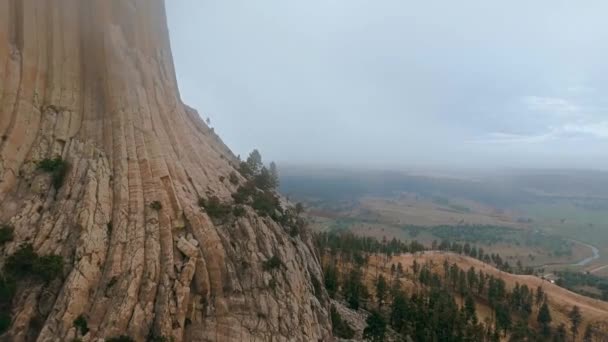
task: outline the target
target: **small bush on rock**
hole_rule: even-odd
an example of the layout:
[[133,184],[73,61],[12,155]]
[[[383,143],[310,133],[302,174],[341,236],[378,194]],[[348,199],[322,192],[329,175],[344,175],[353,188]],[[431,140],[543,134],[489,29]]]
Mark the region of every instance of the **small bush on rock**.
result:
[[274,256],[264,262],[263,265],[264,270],[268,271],[280,268],[283,264],[279,257],[275,255]]
[[34,274],[40,277],[47,282],[51,281],[61,275],[63,268],[63,258],[58,255],[48,255],[46,256],[38,257],[33,266],[33,270]]
[[162,203],[161,205],[160,201],[154,201],[150,203],[150,208],[155,209],[153,210],[160,211],[162,208]]
[[333,304],[331,307],[330,313],[332,325],[332,330],[334,335],[341,338],[347,339],[351,339],[355,336],[355,332],[348,323],[344,321]]
[[1,312],[0,315],[0,334],[5,332],[10,328],[11,322],[11,317],[10,312]]
[[231,206],[227,204],[222,203],[220,199],[216,196],[212,196],[207,199],[201,198],[199,200],[199,205],[204,208],[206,212],[211,218],[218,219],[225,219],[231,212]]
[[233,199],[236,204],[245,204],[249,202],[250,197],[256,193],[257,191],[251,182],[249,182],[244,185],[239,186],[236,193],[233,193],[232,196]]
[[238,185],[239,181],[239,179],[236,173],[237,172],[232,171],[229,176],[229,180],[231,184],[236,185]]
[[125,335],[120,335],[122,336],[113,337],[105,339],[106,342],[135,342],[135,340],[134,339],[130,337]]
[[233,215],[236,217],[241,217],[245,216],[246,212],[245,208],[244,207],[240,205],[235,205],[233,209]]
[[17,279],[28,276],[33,273],[34,264],[37,260],[38,257],[36,253],[35,253],[31,244],[20,245],[20,247],[18,250],[7,258],[5,264],[5,272],[12,277]]
[[56,255],[51,255],[39,257],[35,252],[31,244],[24,244],[15,253],[7,258],[5,265],[5,271],[7,275],[16,279],[19,279],[27,277],[38,277],[44,281],[49,282],[61,275],[63,268],[63,257]]
[[89,330],[88,328],[88,324],[86,318],[81,314],[75,319],[73,323],[76,328],[80,333],[83,336],[87,334]]
[[147,342],[169,342],[173,340],[168,338],[164,336],[157,336],[153,334],[152,334],[148,337]]
[[57,157],[52,159],[48,158],[41,160],[38,164],[38,169],[39,169],[52,175],[52,184],[57,191],[63,184],[66,175],[68,170],[68,163],[61,158]]
[[0,245],[6,244],[5,243],[13,240],[14,234],[14,229],[12,226],[8,225],[1,225],[0,228]]
[[253,197],[253,201],[252,206],[256,212],[262,216],[269,216],[274,219],[276,216],[276,211],[279,210],[280,212],[280,204],[278,198],[271,192],[268,191],[264,192],[256,192]]

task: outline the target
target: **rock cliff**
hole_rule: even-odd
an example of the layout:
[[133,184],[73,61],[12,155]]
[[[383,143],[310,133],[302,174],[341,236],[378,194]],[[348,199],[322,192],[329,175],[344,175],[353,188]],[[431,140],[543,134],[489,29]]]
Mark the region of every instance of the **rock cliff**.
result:
[[[28,242],[38,255],[59,255],[64,259],[60,276],[49,282],[19,280],[10,308],[11,323],[2,338],[7,341],[100,341],[108,337],[127,335],[139,342],[155,337],[157,341],[266,341],[314,341],[331,339],[327,295],[314,284],[322,275],[309,235],[290,236],[284,227],[246,207],[246,215],[223,224],[215,224],[198,204],[199,198],[214,196],[229,202],[238,185],[227,181],[238,160],[196,113],[181,102],[175,76],[162,0],[0,0],[0,223],[14,227],[13,239],[0,248],[4,260]],[[59,157],[68,164],[64,179],[57,185],[53,175],[38,168],[41,160]],[[283,262],[278,269],[263,268],[264,263],[275,255]],[[87,329],[76,329],[74,322],[79,317],[86,322]]]

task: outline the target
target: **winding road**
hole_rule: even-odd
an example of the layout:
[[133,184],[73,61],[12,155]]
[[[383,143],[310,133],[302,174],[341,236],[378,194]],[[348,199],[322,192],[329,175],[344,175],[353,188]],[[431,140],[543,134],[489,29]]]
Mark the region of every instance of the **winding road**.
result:
[[592,262],[593,261],[599,259],[600,257],[599,249],[596,247],[592,245],[576,240],[570,239],[570,241],[584,245],[588,247],[592,250],[593,255],[580,261],[577,263],[573,264],[573,266],[585,266]]
[[[569,241],[586,246],[592,251],[592,255],[579,261],[575,263],[550,263],[538,266],[537,267],[543,268],[553,266],[574,266],[583,267],[600,258],[600,253],[597,247],[587,243],[578,240],[572,239],[568,239]],[[592,273],[596,272],[604,268],[608,268],[608,265],[605,265],[594,269],[588,272]]]

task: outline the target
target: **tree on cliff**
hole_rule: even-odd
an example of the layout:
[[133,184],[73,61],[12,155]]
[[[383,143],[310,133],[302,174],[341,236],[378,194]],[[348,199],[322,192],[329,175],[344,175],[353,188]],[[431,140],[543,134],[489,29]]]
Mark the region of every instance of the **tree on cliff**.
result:
[[257,174],[260,170],[263,165],[261,153],[256,149],[254,149],[250,154],[247,159],[246,163],[249,168],[253,174]]
[[385,338],[386,330],[386,322],[383,316],[377,311],[373,311],[366,321],[367,325],[363,333],[363,337],[368,340],[374,342],[383,342]]
[[382,275],[381,274],[376,282],[376,298],[378,302],[378,306],[382,306],[386,298],[388,291],[388,284],[384,276]]
[[279,185],[279,175],[277,167],[275,162],[271,162],[269,165],[270,180],[270,184],[272,188],[277,188]]

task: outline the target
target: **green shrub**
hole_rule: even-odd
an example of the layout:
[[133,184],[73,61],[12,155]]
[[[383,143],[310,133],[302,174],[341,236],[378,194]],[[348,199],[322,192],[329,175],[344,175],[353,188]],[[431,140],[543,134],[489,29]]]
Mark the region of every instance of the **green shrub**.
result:
[[[163,336],[159,336],[152,334],[151,333],[147,339],[147,342],[169,342],[173,340]],[[186,320],[188,320],[187,318]]]
[[257,191],[254,186],[251,182],[247,182],[245,185],[241,185],[237,190],[237,192],[232,194],[233,201],[237,204],[245,204],[249,201],[250,197],[254,195]]
[[61,158],[57,157],[52,159],[48,158],[42,160],[38,162],[38,169],[51,174],[52,176],[52,184],[57,191],[63,184],[66,175],[68,170],[68,163]]
[[36,276],[40,277],[47,282],[49,282],[58,277],[62,274],[63,270],[63,257],[56,255],[48,255],[46,256],[38,257],[34,263],[33,267],[33,271]]
[[76,328],[80,333],[83,336],[87,334],[89,330],[86,318],[81,314],[75,319],[73,323]]
[[13,240],[14,236],[14,229],[12,226],[8,225],[2,225],[0,228],[0,245],[6,244],[5,243]]
[[15,279],[30,278],[37,278],[49,281],[61,273],[63,266],[63,259],[59,256],[52,255],[50,256],[39,257],[34,250],[31,244],[20,245],[17,251],[6,259],[4,267],[4,276],[0,277],[0,334],[6,332],[11,324],[11,305],[16,291],[17,285]]
[[5,264],[5,272],[16,279],[22,278],[31,275],[33,271],[34,265],[38,259],[38,255],[34,252],[32,244],[25,244],[20,246],[18,250],[7,258]]
[[162,209],[162,205],[160,201],[154,201],[150,203],[150,208],[155,209],[153,210],[160,211]]
[[283,264],[279,257],[276,255],[274,255],[274,256],[267,260],[263,263],[263,269],[267,271],[268,271],[280,268]]
[[269,191],[263,192],[256,192],[253,197],[252,207],[256,212],[262,216],[269,216],[276,219],[276,211],[280,209],[280,203],[277,197],[273,193]]
[[16,285],[15,281],[11,278],[7,277],[2,277],[0,280],[0,334],[1,334],[7,331],[11,324],[11,306],[13,298],[16,292]]
[[255,173],[254,172],[251,168],[249,164],[245,162],[241,162],[239,165],[239,171],[243,177],[247,178],[251,178]]
[[116,276],[113,276],[108,283],[107,286],[108,289],[111,288],[117,283],[118,279]]
[[237,205],[233,207],[233,215],[236,217],[241,217],[245,216],[246,212],[245,208],[241,205]]
[[199,205],[204,208],[206,212],[211,218],[218,219],[225,219],[231,212],[231,206],[227,204],[222,203],[220,199],[216,196],[212,196],[207,199],[201,198],[199,200]]
[[10,328],[11,322],[11,316],[9,312],[0,312],[0,334],[4,333],[5,332]]
[[299,202],[298,202],[295,207],[295,211],[297,215],[299,215],[303,213],[305,209],[304,208],[303,204]]
[[59,157],[57,157],[52,159],[50,158],[46,158],[38,162],[38,167],[39,169],[50,173],[55,171],[58,169],[60,169],[65,162]]
[[299,216],[296,210],[292,209],[289,209],[285,211],[284,210],[283,214],[278,221],[289,233],[293,237],[298,236],[304,228],[306,224],[305,220]]
[[274,278],[270,279],[268,286],[270,289],[275,290],[277,286],[277,280],[273,277]]
[[47,282],[52,280],[61,275],[63,268],[63,257],[56,255],[51,255],[39,257],[35,252],[31,244],[26,244],[21,246],[15,253],[7,258],[5,265],[5,271],[8,276],[17,279],[28,277],[38,277]]
[[334,305],[331,306],[330,314],[332,325],[332,330],[334,335],[341,338],[348,339],[352,339],[356,332],[352,329],[348,323],[344,321]]
[[266,167],[262,167],[259,173],[255,175],[254,179],[253,179],[255,186],[263,190],[268,190],[273,188],[273,182],[272,177],[269,171]]
[[0,280],[0,308],[11,304],[13,298],[16,292],[16,283],[12,278],[8,277],[2,277]]
[[126,335],[116,336],[118,337],[106,338],[105,341],[107,342],[134,342],[136,341],[132,338]]
[[239,183],[239,179],[236,173],[237,172],[232,171],[229,175],[229,179],[230,183],[234,185],[238,185]]

